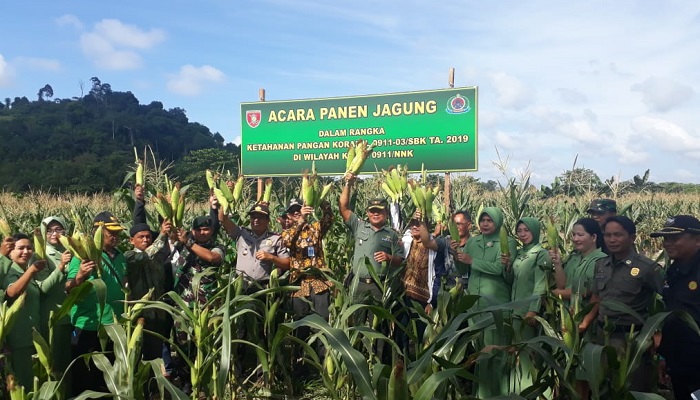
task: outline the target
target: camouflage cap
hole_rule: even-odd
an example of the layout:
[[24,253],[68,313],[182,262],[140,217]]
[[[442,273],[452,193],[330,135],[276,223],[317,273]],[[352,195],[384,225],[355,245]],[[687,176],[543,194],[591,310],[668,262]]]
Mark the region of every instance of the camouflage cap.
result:
[[587,210],[588,213],[603,213],[608,212],[617,213],[617,205],[615,200],[609,199],[594,199],[590,204]]

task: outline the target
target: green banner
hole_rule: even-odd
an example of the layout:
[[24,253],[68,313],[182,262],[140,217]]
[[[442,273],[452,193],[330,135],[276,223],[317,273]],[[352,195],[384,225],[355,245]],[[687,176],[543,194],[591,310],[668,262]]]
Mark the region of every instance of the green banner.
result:
[[423,163],[427,171],[477,171],[477,87],[463,87],[451,89],[378,95],[304,100],[241,103],[242,136],[241,155],[243,173],[248,176],[279,176],[298,175],[315,161],[317,171],[322,174],[343,174],[346,169],[346,155],[350,142],[364,139],[375,147],[362,170],[368,173],[399,164],[407,164],[410,171],[419,171]]

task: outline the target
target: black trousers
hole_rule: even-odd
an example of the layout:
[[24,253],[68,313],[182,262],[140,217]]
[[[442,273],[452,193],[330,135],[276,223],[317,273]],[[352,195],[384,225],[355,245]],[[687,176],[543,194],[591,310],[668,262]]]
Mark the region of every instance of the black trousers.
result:
[[700,371],[686,372],[679,372],[669,371],[673,388],[674,398],[677,400],[686,400],[691,399],[691,394],[695,391],[700,390]]
[[[103,372],[97,368],[91,358],[88,365],[82,360],[77,360],[72,367],[73,373],[71,397],[76,396],[87,390],[102,391],[106,391],[106,387]],[[74,359],[82,355],[102,351],[97,331],[92,331],[82,330],[74,327],[73,331],[72,348],[72,358]],[[112,341],[108,341],[107,346],[105,350],[109,352],[106,356],[112,362],[114,361]]]

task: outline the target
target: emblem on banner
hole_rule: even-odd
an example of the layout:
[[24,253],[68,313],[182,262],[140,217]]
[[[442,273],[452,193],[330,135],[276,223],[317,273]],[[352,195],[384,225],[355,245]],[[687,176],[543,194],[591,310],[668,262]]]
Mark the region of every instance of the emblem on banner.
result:
[[462,97],[459,93],[449,99],[447,105],[446,112],[452,114],[458,114],[470,111],[470,106],[468,98]]
[[246,121],[248,125],[252,128],[255,128],[260,124],[261,120],[261,110],[247,110],[246,113]]

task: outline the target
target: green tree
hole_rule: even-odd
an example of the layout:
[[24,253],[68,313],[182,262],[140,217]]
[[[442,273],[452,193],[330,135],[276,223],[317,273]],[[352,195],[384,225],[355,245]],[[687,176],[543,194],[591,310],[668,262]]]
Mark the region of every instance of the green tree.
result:
[[238,175],[240,159],[240,152],[234,153],[218,148],[209,148],[191,151],[181,162],[176,165],[175,172],[178,178],[183,185],[189,185],[188,193],[188,197],[196,199],[203,199],[208,198],[209,192],[205,178],[205,170],[209,169],[217,171],[228,170],[234,175]]

